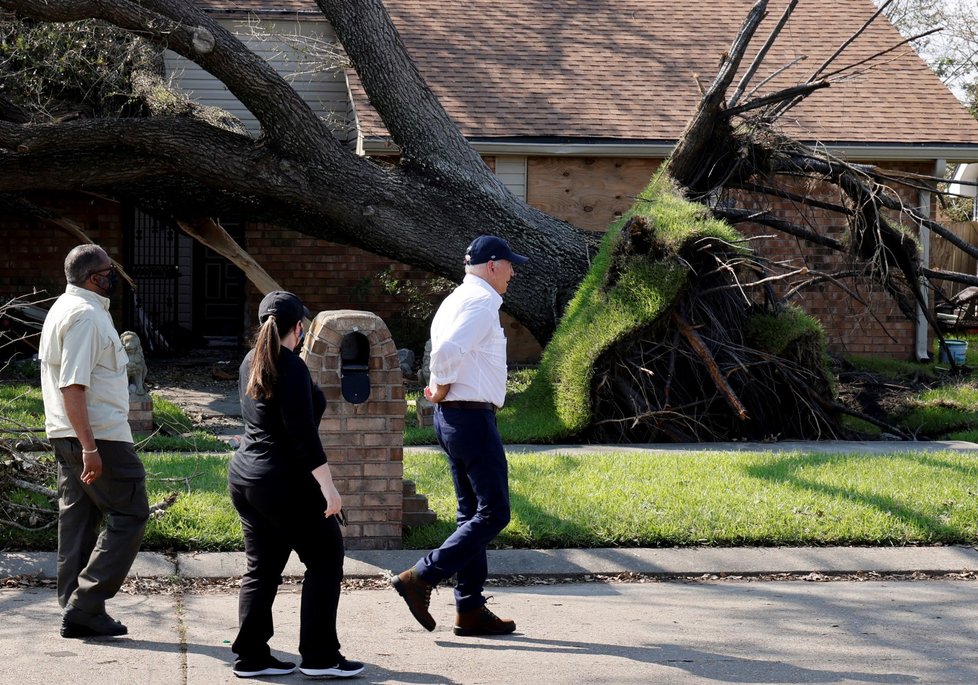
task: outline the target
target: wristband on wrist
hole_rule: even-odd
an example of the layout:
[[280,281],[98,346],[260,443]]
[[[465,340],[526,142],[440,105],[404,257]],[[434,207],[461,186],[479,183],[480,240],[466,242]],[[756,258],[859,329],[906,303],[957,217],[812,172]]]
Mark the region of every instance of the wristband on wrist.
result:
[[99,451],[98,447],[95,448],[90,450],[83,448],[82,449],[82,453],[85,454],[91,454],[96,453]]

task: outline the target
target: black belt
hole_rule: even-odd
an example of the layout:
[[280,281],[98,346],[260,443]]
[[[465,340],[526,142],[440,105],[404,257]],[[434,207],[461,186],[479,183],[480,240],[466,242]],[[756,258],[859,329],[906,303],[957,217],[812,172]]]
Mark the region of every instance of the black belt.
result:
[[445,408],[477,410],[496,412],[497,408],[495,404],[490,402],[466,401],[442,401],[436,405]]

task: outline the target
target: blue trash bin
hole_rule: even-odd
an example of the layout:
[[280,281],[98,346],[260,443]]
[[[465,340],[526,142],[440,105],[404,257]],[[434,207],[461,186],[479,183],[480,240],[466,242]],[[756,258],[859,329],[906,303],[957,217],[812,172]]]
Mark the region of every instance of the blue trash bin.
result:
[[941,363],[950,363],[948,352],[958,366],[966,363],[966,354],[968,346],[968,342],[963,340],[949,339],[945,339],[946,347],[941,346],[940,351],[940,359]]

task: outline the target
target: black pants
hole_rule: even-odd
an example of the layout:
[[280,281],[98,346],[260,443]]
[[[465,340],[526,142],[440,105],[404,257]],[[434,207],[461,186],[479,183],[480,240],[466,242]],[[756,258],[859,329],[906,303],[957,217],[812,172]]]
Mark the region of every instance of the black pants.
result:
[[344,553],[342,535],[335,517],[324,517],[326,503],[312,475],[298,483],[289,478],[248,486],[229,484],[232,501],[240,516],[244,535],[247,570],[242,580],[239,596],[239,632],[231,648],[240,659],[261,660],[271,654],[267,643],[273,634],[272,606],[290,553],[295,550],[306,569],[302,586],[299,651],[304,664],[314,667],[328,667],[336,664],[340,656],[340,646],[336,631],[336,619],[343,569]]
[[58,481],[59,503],[57,580],[59,604],[64,608],[68,604],[93,614],[105,611],[105,601],[116,594],[124,581],[139,550],[149,513],[145,482],[145,469],[130,442],[96,440],[102,462],[102,475],[88,486],[79,479],[83,470],[81,445],[76,438],[53,438],[51,442],[58,464]]

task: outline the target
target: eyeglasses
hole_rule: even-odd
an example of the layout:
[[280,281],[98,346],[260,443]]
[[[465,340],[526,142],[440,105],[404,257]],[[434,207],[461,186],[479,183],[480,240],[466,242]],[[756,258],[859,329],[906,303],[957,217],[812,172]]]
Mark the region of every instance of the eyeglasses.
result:
[[109,272],[113,272],[117,269],[114,264],[113,264],[108,267],[101,269],[88,272],[90,276],[98,274],[103,274]]

